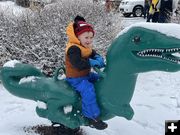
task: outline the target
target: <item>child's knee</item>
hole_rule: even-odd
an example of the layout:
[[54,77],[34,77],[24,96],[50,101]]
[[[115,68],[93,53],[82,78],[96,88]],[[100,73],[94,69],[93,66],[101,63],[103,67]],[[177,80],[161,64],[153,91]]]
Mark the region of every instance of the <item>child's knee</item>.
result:
[[78,86],[78,88],[77,86],[78,91],[83,93],[89,91],[90,90],[94,90],[94,84],[89,82],[88,80],[83,80]]

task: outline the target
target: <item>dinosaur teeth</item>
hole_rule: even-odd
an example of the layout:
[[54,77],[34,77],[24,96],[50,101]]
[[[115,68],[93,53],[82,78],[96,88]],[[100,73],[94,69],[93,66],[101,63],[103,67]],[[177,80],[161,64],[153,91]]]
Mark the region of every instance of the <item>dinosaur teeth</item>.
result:
[[172,58],[163,57],[163,59],[170,61],[175,63],[180,64],[180,60],[170,59]]
[[162,49],[146,49],[148,50],[144,50],[140,52],[141,54],[152,53],[161,53],[165,51]]
[[165,49],[165,52],[172,53],[172,52],[176,52],[180,51],[180,48],[175,48],[171,49]]
[[174,48],[172,49],[150,49],[144,50],[140,52],[137,53],[138,56],[142,57],[146,57],[159,58],[170,61],[174,63],[180,64],[180,48]]
[[173,48],[171,49],[147,49],[136,53],[138,56],[143,57],[150,57],[159,58],[170,61],[174,63],[180,64],[180,48]]
[[149,49],[141,51],[140,53],[157,53],[168,52],[169,53],[176,52],[180,51],[180,48],[175,48],[171,49]]
[[144,56],[145,57],[149,56],[154,57],[161,57],[161,55],[164,50],[160,49],[147,49],[149,50],[144,50],[140,52],[136,53],[140,56]]
[[139,53],[138,54],[139,56],[144,57],[149,57],[147,56],[152,57],[160,57],[161,59],[162,55],[149,54],[144,54],[146,55]]

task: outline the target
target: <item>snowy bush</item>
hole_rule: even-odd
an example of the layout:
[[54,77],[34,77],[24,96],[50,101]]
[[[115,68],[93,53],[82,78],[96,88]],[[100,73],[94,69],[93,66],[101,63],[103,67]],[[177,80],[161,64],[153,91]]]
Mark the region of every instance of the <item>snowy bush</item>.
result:
[[177,6],[177,8],[172,18],[172,22],[180,24],[180,0],[179,0]]
[[100,53],[105,56],[107,49],[111,43],[111,42],[121,30],[121,18],[119,14],[111,13],[106,13],[104,7],[103,3],[93,3],[93,1],[79,0],[63,0],[47,5],[39,12],[34,12],[27,10],[21,17],[11,18],[6,17],[2,12],[0,18],[0,64],[2,67],[2,64],[9,60],[14,59],[20,60],[20,61],[33,64],[38,67],[42,69],[47,71],[63,65],[64,59],[64,52],[67,40],[65,32],[66,27],[69,22],[73,20],[76,15],[84,16],[87,22],[94,25],[95,33],[94,46],[96,50]]

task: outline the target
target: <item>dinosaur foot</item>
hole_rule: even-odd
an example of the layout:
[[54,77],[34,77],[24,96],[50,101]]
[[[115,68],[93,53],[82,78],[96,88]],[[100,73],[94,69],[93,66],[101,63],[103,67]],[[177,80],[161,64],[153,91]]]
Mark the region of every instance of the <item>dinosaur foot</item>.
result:
[[121,117],[122,116],[126,118],[127,120],[131,120],[134,114],[134,112],[132,108],[129,104],[123,104],[125,105],[118,106],[118,109],[114,108],[113,112],[116,116],[120,116]]

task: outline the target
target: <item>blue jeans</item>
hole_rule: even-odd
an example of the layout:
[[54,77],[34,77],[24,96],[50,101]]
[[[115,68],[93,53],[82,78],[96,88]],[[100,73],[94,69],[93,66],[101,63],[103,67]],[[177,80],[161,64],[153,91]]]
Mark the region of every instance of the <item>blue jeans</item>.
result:
[[95,73],[91,73],[87,76],[74,78],[66,78],[66,80],[74,89],[76,91],[80,93],[82,100],[82,112],[85,117],[89,118],[94,119],[98,117],[100,113],[100,110],[98,106],[96,101],[96,97],[95,90],[93,82],[94,82],[99,79],[99,75]]

